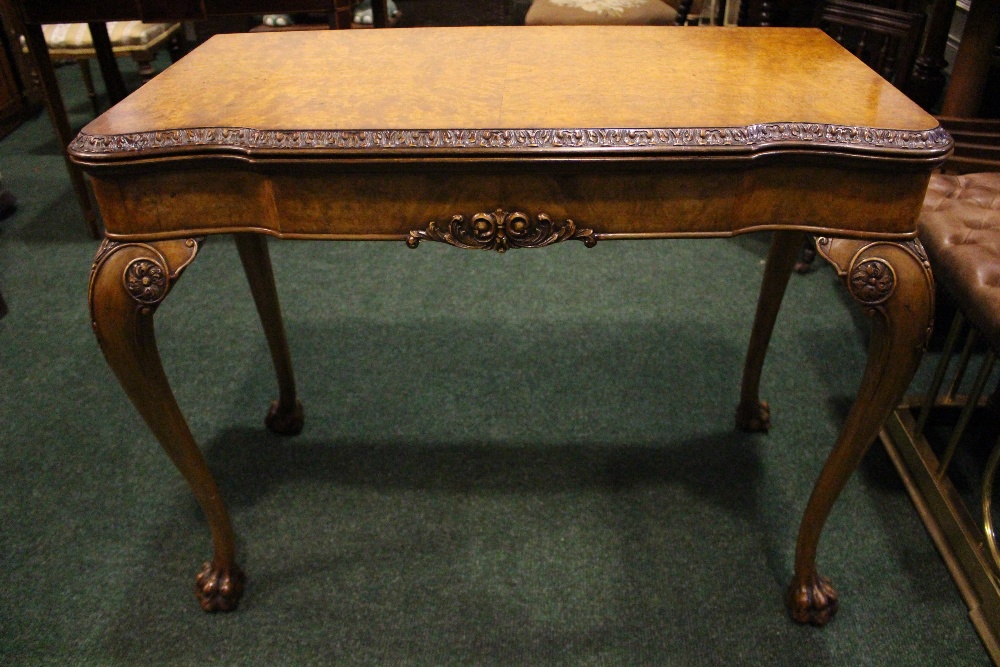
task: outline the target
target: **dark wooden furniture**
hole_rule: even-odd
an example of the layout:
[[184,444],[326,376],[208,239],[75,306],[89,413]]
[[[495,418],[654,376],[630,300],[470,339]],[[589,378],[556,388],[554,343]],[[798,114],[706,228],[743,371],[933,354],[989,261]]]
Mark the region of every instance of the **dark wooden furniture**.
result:
[[972,0],[965,28],[942,105],[941,113],[946,116],[964,118],[975,117],[979,110],[989,72],[992,52],[1000,35],[1000,0]]
[[[350,27],[350,0],[90,0],[75,2],[60,0],[13,0],[25,24],[25,39],[44,92],[47,109],[61,144],[66,147],[75,134],[70,126],[41,28],[42,23],[89,23],[100,68],[112,105],[126,96],[125,84],[118,69],[104,22],[121,20],[142,20],[148,22],[196,21],[220,16],[310,11],[329,12],[332,27]],[[99,224],[83,177],[67,158],[67,168],[89,231],[94,238],[99,238]],[[374,27],[385,27],[388,21],[385,0],[373,2]]]
[[899,89],[904,89],[907,83],[917,55],[925,19],[924,15],[845,0],[829,0],[820,4],[814,23],[830,35]]
[[[813,490],[801,526],[787,605],[796,621],[824,625],[836,612],[837,596],[814,562],[821,531],[836,498],[912,377],[930,329],[934,280],[914,231],[929,176],[951,151],[951,140],[933,119],[819,30],[615,27],[611,26],[299,32],[216,36],[85,128],[69,147],[72,159],[90,175],[108,232],[94,262],[90,288],[92,323],[106,357],[134,404],[189,483],[209,521],[216,553],[198,576],[197,593],[205,610],[232,610],[244,589],[231,526],[215,483],[172,395],[153,341],[153,314],[209,235],[234,234],[272,352],[280,390],[265,422],[275,433],[296,434],[303,425],[265,239],[383,240],[417,246],[425,242],[503,252],[574,240],[587,246],[617,239],[723,237],[759,230],[774,230],[744,374],[736,424],[759,432],[769,428],[769,408],[757,395],[761,369],[780,302],[805,231],[822,236],[819,247],[873,323],[872,348],[856,402]],[[345,68],[356,72],[349,86],[337,85]]]
[[18,15],[6,0],[0,0],[0,27],[3,31],[0,35],[0,138],[10,133],[25,120],[38,112],[41,107],[42,93],[29,60],[21,49],[20,36],[24,31]]

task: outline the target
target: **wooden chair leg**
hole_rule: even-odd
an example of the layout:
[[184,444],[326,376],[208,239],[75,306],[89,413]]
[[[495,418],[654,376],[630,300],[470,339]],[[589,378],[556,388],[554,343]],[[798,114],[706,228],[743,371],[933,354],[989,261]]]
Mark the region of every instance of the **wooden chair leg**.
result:
[[87,24],[91,34],[92,42],[94,48],[110,102],[112,106],[124,99],[128,93],[114,54],[112,45],[107,30],[106,24],[102,22],[92,22]]
[[792,231],[778,231],[774,233],[766,264],[741,385],[741,396],[736,415],[736,425],[742,430],[750,432],[766,432],[770,426],[769,405],[759,399],[759,386],[764,360],[777,315],[794,265],[805,238],[804,233]]
[[799,260],[795,264],[793,270],[799,274],[806,274],[810,272],[816,257],[815,237],[807,234],[804,241]]
[[183,271],[194,260],[199,244],[194,238],[139,244],[104,242],[96,255],[90,283],[90,304],[93,327],[106,359],[132,402],[190,486],[207,519],[213,537],[214,559],[204,565],[196,580],[196,595],[205,611],[228,611],[236,608],[243,589],[244,577],[235,561],[235,541],[229,518],[214,480],[177,404],[162,367],[154,339],[153,314]]
[[156,72],[152,64],[154,57],[154,53],[147,51],[137,51],[132,54],[132,58],[136,63],[138,67],[138,73],[143,84],[147,83],[155,76]]
[[88,97],[90,100],[95,117],[100,114],[100,109],[98,101],[97,94],[90,68],[88,59],[80,59],[78,62],[82,78],[84,82]]
[[789,587],[786,600],[792,618],[801,623],[822,625],[831,620],[838,607],[837,595],[829,580],[819,575],[816,568],[817,547],[824,524],[834,503],[913,377],[929,336],[934,307],[934,286],[929,264],[919,240],[903,243],[860,241],[822,238],[818,243],[818,252],[836,268],[853,297],[873,320],[873,331],[867,363],[858,393],[841,432],[816,482],[801,524],[796,549],[794,577]]
[[36,24],[27,24],[25,28],[25,36],[31,58],[41,84],[47,109],[63,153],[70,179],[86,222],[89,234],[96,239],[100,237],[97,213],[91,201],[89,189],[80,170],[70,161],[65,149],[74,138],[74,134],[70,126],[66,109],[63,102],[54,70],[41,26]]
[[387,0],[372,0],[373,24],[373,28],[386,28],[388,25],[388,13]]
[[256,234],[235,234],[237,247],[266,336],[278,379],[279,398],[272,402],[265,421],[267,428],[280,435],[295,435],[302,431],[304,418],[303,407],[297,398],[291,359],[281,313],[265,236]]
[[173,34],[167,43],[167,50],[171,63],[175,63],[186,54],[188,48],[183,28]]

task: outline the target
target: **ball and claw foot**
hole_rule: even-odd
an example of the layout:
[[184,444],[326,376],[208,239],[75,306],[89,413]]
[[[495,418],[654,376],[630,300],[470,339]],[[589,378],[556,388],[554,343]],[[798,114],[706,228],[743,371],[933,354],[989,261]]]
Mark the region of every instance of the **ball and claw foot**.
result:
[[770,417],[770,413],[768,403],[764,401],[760,401],[756,403],[741,403],[738,407],[736,413],[736,424],[739,429],[746,432],[768,432],[771,426]]
[[804,583],[793,580],[787,592],[786,602],[791,618],[795,621],[802,624],[808,624],[819,627],[825,625],[832,620],[838,609],[838,601],[837,594],[829,579],[814,574]]
[[300,401],[296,400],[293,410],[281,409],[280,402],[276,400],[271,402],[271,405],[265,420],[266,427],[275,434],[289,436],[297,435],[301,432],[304,422],[304,412],[303,407]]
[[228,569],[219,568],[211,562],[206,562],[197,576],[196,583],[196,595],[202,608],[206,612],[228,612],[236,609],[244,589],[245,577],[242,571],[235,565]]

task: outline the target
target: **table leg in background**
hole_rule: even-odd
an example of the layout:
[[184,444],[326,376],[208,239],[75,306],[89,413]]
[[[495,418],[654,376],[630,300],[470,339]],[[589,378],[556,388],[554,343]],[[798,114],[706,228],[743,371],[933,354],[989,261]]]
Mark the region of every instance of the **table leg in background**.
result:
[[750,432],[766,432],[770,426],[769,405],[759,399],[759,386],[763,364],[776,319],[793,267],[799,256],[805,237],[804,233],[795,231],[778,231],[773,234],[772,243],[767,260],[742,380],[740,402],[737,409],[736,420],[738,428]]
[[279,435],[297,435],[303,427],[304,414],[302,406],[297,398],[291,359],[281,313],[265,236],[257,234],[235,234],[237,247],[265,333],[277,375],[279,388],[279,398],[271,404],[265,423],[268,429]]

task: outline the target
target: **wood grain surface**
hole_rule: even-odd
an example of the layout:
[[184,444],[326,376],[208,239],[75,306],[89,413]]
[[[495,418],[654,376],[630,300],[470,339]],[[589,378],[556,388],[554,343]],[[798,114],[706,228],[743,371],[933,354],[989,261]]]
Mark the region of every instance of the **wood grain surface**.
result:
[[286,130],[747,127],[759,123],[796,122],[919,131],[937,128],[937,122],[818,29],[787,29],[578,26],[574,27],[492,27],[403,29],[390,31],[330,31],[217,35],[85,128],[85,135],[105,136],[175,129],[220,127]]

